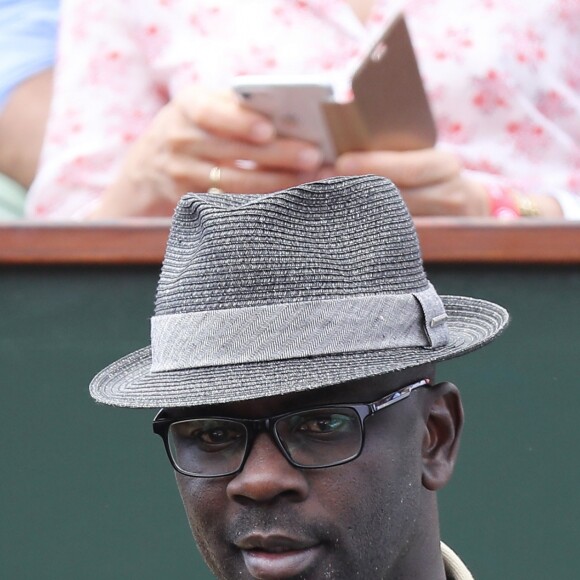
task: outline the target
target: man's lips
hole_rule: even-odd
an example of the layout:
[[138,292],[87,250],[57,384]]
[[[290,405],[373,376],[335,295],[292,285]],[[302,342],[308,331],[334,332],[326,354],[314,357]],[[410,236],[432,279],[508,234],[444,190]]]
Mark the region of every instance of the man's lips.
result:
[[241,550],[245,564],[252,577],[261,580],[268,580],[279,579],[296,576],[307,569],[319,557],[322,547],[317,541],[309,539],[302,539],[281,535],[269,535],[253,534],[236,542],[236,546]]
[[257,549],[265,551],[288,551],[299,550],[309,548],[318,543],[317,541],[306,538],[302,539],[280,534],[263,534],[253,533],[235,542],[235,545],[242,550],[250,550]]

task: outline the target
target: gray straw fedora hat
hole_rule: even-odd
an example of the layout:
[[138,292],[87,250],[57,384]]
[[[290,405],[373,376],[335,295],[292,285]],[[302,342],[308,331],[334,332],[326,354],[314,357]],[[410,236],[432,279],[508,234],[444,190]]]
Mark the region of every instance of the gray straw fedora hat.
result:
[[266,195],[190,194],[183,197],[175,211],[157,291],[155,310],[151,327],[151,346],[134,352],[105,368],[91,381],[90,392],[98,402],[129,407],[171,407],[221,403],[301,391],[457,357],[490,342],[507,325],[508,313],[500,306],[483,300],[454,296],[439,296],[425,275],[413,222],[396,187],[383,177],[367,176],[326,179]]

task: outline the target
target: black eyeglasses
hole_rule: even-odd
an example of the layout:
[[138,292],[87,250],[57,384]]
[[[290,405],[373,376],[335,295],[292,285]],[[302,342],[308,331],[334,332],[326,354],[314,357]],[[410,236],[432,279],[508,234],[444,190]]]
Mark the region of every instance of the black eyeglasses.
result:
[[169,460],[176,471],[187,476],[208,478],[232,475],[242,470],[257,435],[262,432],[268,432],[279,449],[289,462],[297,468],[310,469],[330,467],[346,463],[355,459],[360,455],[364,444],[365,434],[364,426],[366,418],[406,398],[415,390],[430,385],[430,379],[423,379],[389,394],[372,403],[324,405],[259,419],[242,419],[223,417],[201,417],[181,419],[167,418],[163,409],[159,412],[153,422],[153,431],[162,437]]

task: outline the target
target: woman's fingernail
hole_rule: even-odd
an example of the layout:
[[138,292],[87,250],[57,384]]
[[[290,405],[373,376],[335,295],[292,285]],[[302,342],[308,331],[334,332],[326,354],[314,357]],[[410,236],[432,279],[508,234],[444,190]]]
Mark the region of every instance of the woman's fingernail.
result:
[[271,123],[265,122],[257,122],[252,126],[251,131],[252,137],[260,141],[266,141],[270,139],[274,136],[274,128]]
[[307,149],[304,149],[298,153],[298,162],[301,169],[305,169],[307,170],[317,168],[322,162],[322,152],[318,149],[311,148]]

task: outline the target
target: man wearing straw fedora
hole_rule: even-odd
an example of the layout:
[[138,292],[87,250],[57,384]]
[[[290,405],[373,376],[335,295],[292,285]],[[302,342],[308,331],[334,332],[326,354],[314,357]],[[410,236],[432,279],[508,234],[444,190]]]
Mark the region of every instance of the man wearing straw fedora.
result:
[[189,194],[182,198],[175,212],[157,292],[150,345],[110,365],[93,379],[90,392],[98,402],[127,407],[161,407],[152,427],[163,440],[196,541],[210,569],[222,579],[351,579],[464,580],[472,577],[459,558],[440,541],[436,493],[452,476],[463,420],[460,396],[454,384],[434,381],[435,363],[470,352],[492,340],[507,325],[508,313],[496,304],[466,297],[440,296],[426,278],[412,221],[397,189],[387,180],[373,176],[333,178],[266,195]]

